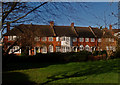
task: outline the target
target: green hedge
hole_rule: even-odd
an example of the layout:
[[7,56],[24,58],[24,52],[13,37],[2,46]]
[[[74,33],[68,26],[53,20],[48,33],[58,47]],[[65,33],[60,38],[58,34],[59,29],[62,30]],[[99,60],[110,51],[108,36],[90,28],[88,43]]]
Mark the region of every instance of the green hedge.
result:
[[6,62],[6,59],[8,63],[8,61],[11,62],[72,62],[87,61],[88,60],[88,56],[92,54],[91,52],[85,51],[79,51],[81,52],[77,52],[63,53],[52,53],[42,54],[40,53],[36,55],[32,56],[22,56],[8,55],[3,57],[3,59],[4,61],[2,62]]

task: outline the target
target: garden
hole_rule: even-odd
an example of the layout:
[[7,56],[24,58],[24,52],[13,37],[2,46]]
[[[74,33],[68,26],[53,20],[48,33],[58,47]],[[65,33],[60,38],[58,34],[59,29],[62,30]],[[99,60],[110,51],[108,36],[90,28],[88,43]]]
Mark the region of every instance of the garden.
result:
[[[119,82],[119,76],[120,68],[119,66],[120,58],[112,58],[107,60],[103,58],[105,57],[103,56],[96,59],[96,57],[91,57],[94,53],[94,56],[98,55],[98,52],[92,53],[84,51],[83,52],[73,53],[54,53],[42,54],[38,54],[35,56],[15,56],[9,55],[9,59],[5,58],[3,62],[3,85],[15,84],[19,84],[38,85],[38,84],[45,85],[55,84],[56,85],[69,83],[72,84],[78,83],[79,84],[84,84],[102,83],[100,84],[105,83],[118,84]],[[100,52],[99,55],[102,55]],[[104,51],[103,54],[105,53]],[[8,57],[7,55],[6,57]]]

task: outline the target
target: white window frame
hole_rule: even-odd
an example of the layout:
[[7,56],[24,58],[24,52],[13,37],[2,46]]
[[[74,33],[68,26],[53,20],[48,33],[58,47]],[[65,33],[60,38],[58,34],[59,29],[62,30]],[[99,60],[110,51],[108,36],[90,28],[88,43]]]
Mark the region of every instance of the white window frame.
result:
[[82,45],[79,46],[80,51],[84,50],[84,46]]
[[106,46],[106,50],[109,50],[109,46]]
[[101,42],[103,40],[100,38],[98,38],[98,42]]
[[40,41],[40,37],[35,37],[34,40],[36,41]]
[[77,38],[75,37],[73,37],[73,42],[77,42]]
[[47,41],[47,37],[41,37],[41,41]]
[[88,45],[86,45],[85,48],[86,51],[89,51],[90,50],[90,46]]
[[85,38],[85,42],[89,42],[89,38]]
[[[19,46],[12,46],[14,47],[10,49],[9,53],[13,53],[11,52],[17,53],[21,53],[21,50]],[[15,52],[13,52],[17,50],[20,49],[19,51]],[[8,48],[10,47],[9,45]]]
[[60,37],[56,37],[56,41],[60,41]]
[[53,52],[53,45],[49,45],[48,50],[49,52]]
[[95,38],[91,38],[91,42],[95,42]]
[[56,46],[56,52],[60,52],[61,49],[60,46]]
[[111,42],[114,42],[114,38],[111,38]]
[[64,47],[62,47],[62,52],[66,52],[66,48]]
[[48,41],[53,41],[53,37],[48,37]]
[[8,36],[8,41],[12,41],[16,40],[17,36]]
[[84,42],[84,38],[79,38],[79,42]]
[[47,47],[45,46],[43,46],[41,50],[42,50],[42,53],[47,53]]

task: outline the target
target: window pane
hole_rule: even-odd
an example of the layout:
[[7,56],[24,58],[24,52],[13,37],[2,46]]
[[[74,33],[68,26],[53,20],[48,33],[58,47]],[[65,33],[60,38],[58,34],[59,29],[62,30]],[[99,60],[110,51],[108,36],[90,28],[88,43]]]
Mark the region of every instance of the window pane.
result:
[[84,38],[79,38],[79,41],[82,42],[84,41]]
[[46,41],[46,37],[42,37],[42,41]]
[[49,41],[53,41],[53,37],[49,37],[48,39]]
[[77,40],[77,38],[73,38],[73,42],[76,42]]
[[60,52],[60,46],[56,46],[56,52]]
[[85,42],[89,42],[89,38],[85,38]]
[[60,37],[56,37],[56,41],[60,41]]
[[93,38],[91,38],[91,42],[95,42],[95,39]]

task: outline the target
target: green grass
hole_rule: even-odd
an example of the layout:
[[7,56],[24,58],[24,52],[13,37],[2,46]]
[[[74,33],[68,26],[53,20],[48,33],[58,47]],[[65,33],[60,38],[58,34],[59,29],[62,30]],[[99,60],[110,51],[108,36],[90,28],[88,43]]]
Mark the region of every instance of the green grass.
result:
[[[34,64],[29,64],[23,65],[25,64],[20,64],[19,63],[18,68],[21,67],[21,68],[22,69],[7,71],[3,71],[3,84],[9,84],[15,82],[13,83],[23,84],[21,83],[32,84],[38,84],[43,83],[41,84],[58,83],[119,83],[118,80],[118,74],[120,71],[120,66],[118,66],[118,61],[119,63],[120,59],[112,59],[114,60],[102,61],[104,60],[98,61],[91,62],[93,61],[85,62],[75,62],[60,64],[51,64],[49,66],[47,62],[47,66],[46,63],[39,64],[35,64],[35,66],[32,65]],[[26,67],[26,69],[25,68],[23,69],[22,67]],[[27,68],[28,67],[30,67],[31,65],[31,68]],[[46,66],[42,65],[45,64],[45,65]]]

